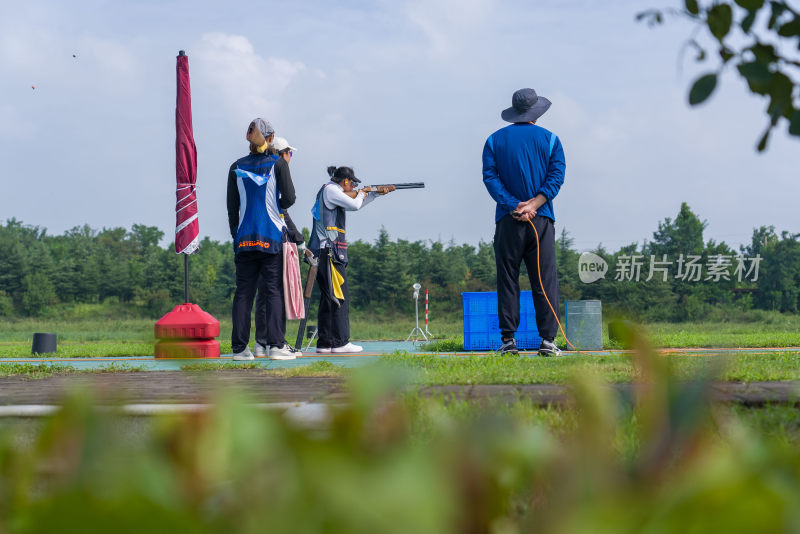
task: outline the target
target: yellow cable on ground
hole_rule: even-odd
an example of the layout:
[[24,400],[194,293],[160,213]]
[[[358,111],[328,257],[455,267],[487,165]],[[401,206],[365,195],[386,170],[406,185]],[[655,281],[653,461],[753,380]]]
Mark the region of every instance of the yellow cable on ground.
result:
[[546,292],[544,288],[541,276],[540,253],[540,245],[538,232],[533,223],[529,218],[528,221],[534,231],[537,243],[537,272],[541,290],[556,320],[560,330],[565,340],[570,347],[577,352],[579,352],[568,339],[560,322],[558,314],[555,311],[547,296]]

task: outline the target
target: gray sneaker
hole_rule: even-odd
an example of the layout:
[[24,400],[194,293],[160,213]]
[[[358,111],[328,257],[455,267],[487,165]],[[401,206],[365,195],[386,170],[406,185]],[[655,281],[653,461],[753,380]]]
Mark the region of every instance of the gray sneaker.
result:
[[264,357],[268,356],[268,350],[266,346],[260,344],[260,343],[256,342],[255,347],[253,352],[255,357]]
[[543,339],[540,345],[538,353],[541,356],[549,357],[556,356],[561,356],[562,354],[561,350],[556,346],[553,340],[549,340]]
[[241,352],[233,354],[233,361],[251,361],[255,358],[253,354],[248,347],[244,347],[246,348]]
[[512,339],[507,341],[503,341],[502,345],[496,350],[496,354],[501,355],[499,354],[504,354],[519,355],[519,353],[515,343],[515,341],[512,337]]
[[287,343],[285,343],[281,346],[270,346],[269,353],[269,358],[273,360],[290,360],[303,355],[300,351],[291,346]]

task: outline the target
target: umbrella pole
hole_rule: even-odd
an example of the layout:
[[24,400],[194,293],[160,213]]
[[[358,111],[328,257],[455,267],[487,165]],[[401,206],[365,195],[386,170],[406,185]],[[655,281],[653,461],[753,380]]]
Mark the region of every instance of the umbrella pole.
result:
[[184,253],[184,276],[185,280],[184,295],[184,303],[190,303],[189,296],[189,255]]

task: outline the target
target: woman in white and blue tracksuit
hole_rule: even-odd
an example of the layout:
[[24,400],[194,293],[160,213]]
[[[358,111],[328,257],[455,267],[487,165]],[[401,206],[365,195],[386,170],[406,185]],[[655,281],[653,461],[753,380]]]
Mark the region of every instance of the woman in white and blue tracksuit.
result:
[[319,260],[317,279],[321,292],[318,316],[318,335],[317,352],[322,354],[333,353],[352,353],[364,350],[360,346],[350,343],[349,310],[349,300],[346,267],[348,260],[345,229],[346,223],[346,212],[360,210],[379,195],[389,193],[394,187],[383,187],[373,191],[368,188],[363,188],[358,192],[354,187],[361,181],[355,177],[352,167],[328,167],[330,181],[322,186],[317,195],[313,210],[313,227],[309,241],[308,248]]
[[263,287],[266,293],[268,339],[258,341],[268,344],[270,359],[292,359],[300,354],[285,342],[286,319],[284,302],[282,245],[288,231],[280,212],[295,203],[295,190],[285,161],[269,151],[268,146],[275,133],[270,124],[262,119],[255,119],[247,130],[250,142],[250,154],[237,160],[231,165],[228,177],[227,206],[230,229],[234,241],[236,274],[236,288],[233,301],[232,318],[232,348],[235,360],[252,360],[253,355],[248,346],[250,334],[251,314],[259,276],[264,280]]

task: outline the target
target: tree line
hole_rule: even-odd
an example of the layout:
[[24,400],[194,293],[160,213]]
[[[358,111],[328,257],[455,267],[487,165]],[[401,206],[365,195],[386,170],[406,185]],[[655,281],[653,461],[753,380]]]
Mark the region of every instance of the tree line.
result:
[[[699,320],[721,310],[733,313],[755,309],[796,313],[800,307],[800,234],[776,233],[773,226],[762,226],[753,230],[751,243],[736,250],[725,243],[702,238],[706,224],[684,203],[675,219],[665,218],[647,242],[627,245],[612,253],[599,245],[593,252],[609,265],[603,277],[588,284],[580,280],[579,269],[581,253],[573,248],[573,240],[565,229],[556,243],[558,273],[562,300],[602,299],[606,311],[650,321]],[[159,246],[165,234],[156,227],[135,224],[131,229],[119,228],[96,230],[84,225],[57,235],[48,235],[45,229],[10,218],[0,229],[0,317],[59,316],[84,304],[106,305],[111,314],[157,318],[183,300],[183,261],[171,245]],[[460,315],[462,291],[494,291],[496,278],[492,243],[464,244],[392,239],[383,228],[374,242],[357,241],[350,244],[348,273],[352,309],[383,315],[413,313],[412,284],[418,282],[430,290],[433,314]],[[191,300],[220,317],[230,313],[235,275],[232,244],[205,238],[190,262]],[[690,262],[698,269],[687,279],[686,274]],[[752,265],[758,257],[757,274]],[[649,271],[658,265],[655,276]],[[523,289],[530,288],[523,278]]]

